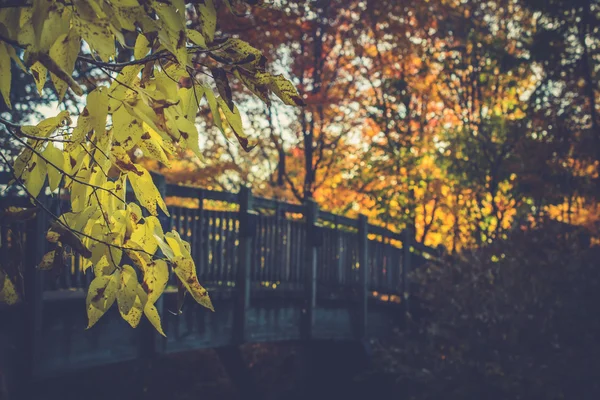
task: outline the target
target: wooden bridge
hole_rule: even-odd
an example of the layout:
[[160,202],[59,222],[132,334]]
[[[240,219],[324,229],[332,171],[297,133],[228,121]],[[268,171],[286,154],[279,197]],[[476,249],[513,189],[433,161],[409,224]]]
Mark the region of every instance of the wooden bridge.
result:
[[[409,270],[436,256],[436,250],[414,242],[408,232],[397,233],[369,224],[365,216],[353,219],[319,210],[315,202],[310,201],[303,205],[287,203],[256,197],[245,187],[238,194],[165,184],[161,176],[155,176],[157,185],[166,197],[188,199],[196,208],[169,206],[170,217],[161,215],[164,230],[176,229],[190,244],[200,282],[209,290],[216,312],[212,313],[187,298],[182,314],[177,316],[168,311],[176,308],[176,292],[174,284],[168,287],[159,305],[166,338],[159,336],[146,320],[136,329],[130,328],[114,307],[91,330],[86,330],[85,292],[92,276],[82,274],[76,256],[61,273],[43,272],[33,268],[48,249],[44,236],[49,223],[47,214],[41,213],[32,221],[2,228],[0,235],[0,251],[6,251],[17,238],[21,240],[25,265],[26,298],[21,307],[1,310],[0,335],[8,335],[24,349],[20,354],[33,377],[61,374],[75,369],[200,348],[218,348],[252,342],[332,340],[360,341],[389,333],[401,320],[410,288],[407,276]],[[42,200],[49,208],[65,210],[69,202],[47,197]],[[3,206],[16,203],[14,197],[0,198]]]

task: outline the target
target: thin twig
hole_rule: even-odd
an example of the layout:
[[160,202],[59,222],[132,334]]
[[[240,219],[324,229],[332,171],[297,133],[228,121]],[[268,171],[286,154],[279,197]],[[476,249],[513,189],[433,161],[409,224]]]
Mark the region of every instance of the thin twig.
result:
[[14,138],[18,141],[25,146],[48,164],[55,168],[64,175],[68,176],[70,178],[74,181],[85,186],[96,188],[100,190],[104,190],[116,198],[123,203],[126,203],[125,200],[120,198],[117,194],[113,192],[109,189],[105,188],[85,182],[79,179],[74,175],[66,172],[63,167],[60,167],[55,164],[47,159],[42,153],[38,151],[33,147],[25,141],[24,141],[9,130]]
[[110,247],[116,248],[124,251],[128,250],[142,252],[151,256],[155,256],[154,255],[142,249],[126,247],[113,244],[107,242],[70,227],[51,211],[41,202],[29,192],[21,181],[16,175],[14,169],[1,151],[0,155],[9,169],[13,177],[20,187],[23,189],[27,196],[36,206],[41,208],[45,212],[54,220],[66,229],[72,232]]

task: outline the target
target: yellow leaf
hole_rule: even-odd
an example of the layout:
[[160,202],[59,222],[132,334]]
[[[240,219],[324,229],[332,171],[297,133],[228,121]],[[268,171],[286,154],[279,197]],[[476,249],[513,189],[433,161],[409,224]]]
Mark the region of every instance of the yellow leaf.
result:
[[127,219],[126,224],[127,228],[126,235],[127,237],[131,237],[132,233],[136,228],[138,223],[141,219],[143,215],[141,208],[137,204],[133,203],[129,203],[126,207]]
[[96,51],[104,62],[108,62],[115,53],[115,42],[114,37],[110,29],[110,22],[105,18],[100,18],[86,19],[80,18],[77,13],[73,19],[73,25],[82,37],[89,45],[92,49]]
[[129,111],[129,113],[139,118],[157,133],[162,131],[158,127],[159,121],[156,113],[150,106],[146,105],[143,101],[136,99],[136,101],[128,104],[124,104],[125,108]]
[[139,142],[143,132],[142,124],[137,118],[130,114],[126,107],[120,107],[112,114],[114,141],[115,139],[115,144],[122,146],[124,150],[128,151]]
[[184,1],[173,0],[168,4],[157,2],[152,3],[153,7],[159,18],[159,23],[164,27],[159,32],[159,39],[164,46],[176,56],[179,63],[183,66],[188,65],[188,56],[186,47],[187,37],[185,23],[186,23],[185,16],[186,13]]
[[265,103],[269,106],[270,105],[269,92],[268,86],[266,84],[262,84],[253,76],[242,70],[236,68],[234,71],[234,75],[240,80],[242,81],[245,86]]
[[[48,137],[54,133],[57,129],[62,128],[69,126],[72,122],[68,111],[61,111],[57,116],[45,119],[36,125],[35,135],[42,137]],[[24,130],[26,127],[23,127]]]
[[130,310],[126,313],[121,312],[122,318],[129,323],[131,327],[136,328],[139,324],[144,309],[147,303],[147,296],[143,289],[138,283],[135,291],[136,295],[133,305]]
[[6,44],[6,48],[10,56],[15,62],[20,69],[26,73],[27,69],[21,60],[16,53],[15,49],[13,46]]
[[135,266],[143,272],[146,272],[147,266],[151,261],[150,256],[143,251],[141,245],[132,240],[128,240],[125,244],[126,249],[125,252]]
[[203,87],[204,91],[215,125],[224,133],[222,122],[219,110],[217,99],[213,91],[209,88]]
[[206,41],[203,35],[199,32],[195,30],[191,29],[187,30],[187,35],[190,40],[196,45],[201,47],[202,48],[207,48]]
[[242,120],[238,108],[234,105],[232,112],[222,98],[218,98],[219,105],[230,127],[245,151],[249,151],[256,146],[257,143],[251,143],[248,137],[244,133]]
[[26,172],[26,168],[31,160],[34,154],[32,150],[28,148],[24,148],[22,152],[18,156],[14,163],[13,167],[14,171],[14,175],[19,179],[23,179]]
[[41,270],[48,270],[52,268],[54,264],[55,254],[56,256],[56,252],[57,251],[53,250],[44,255],[38,267]]
[[[95,276],[101,276],[110,275],[114,273],[116,269],[115,265],[111,262],[110,263],[107,257],[103,257],[97,262],[93,264],[93,272]],[[89,269],[89,264],[88,267]]]
[[144,309],[144,313],[150,322],[154,327],[162,336],[166,337],[166,335],[163,330],[161,324],[160,316],[157,309],[155,305],[153,304],[147,303]]
[[[43,17],[42,28],[39,32],[39,42],[38,51],[46,52],[51,49],[54,43],[58,41],[63,34],[66,34],[69,29],[72,12],[70,8],[66,7],[57,2],[54,6],[49,8],[48,12],[41,16],[42,19]],[[34,14],[39,10],[35,10]]]
[[173,230],[165,234],[165,239],[168,244],[173,251],[173,253],[176,257],[181,256],[185,258],[191,258],[190,249],[188,243],[182,240],[178,232]]
[[[69,213],[73,215],[71,223],[69,225],[71,228],[77,231],[82,231],[90,222],[93,218],[94,214],[99,210],[98,205],[92,205],[87,207],[82,211],[78,213]],[[98,214],[97,218],[99,219],[100,217]]]
[[164,202],[158,190],[154,184],[151,176],[147,170],[141,166],[137,165],[138,173],[128,172],[127,176],[132,185],[134,193],[142,206],[144,206],[153,216],[158,216],[156,204],[168,215],[168,211]]
[[154,304],[160,297],[166,287],[169,277],[169,272],[167,264],[164,260],[155,260],[147,265],[147,269],[144,273],[144,280],[142,286],[147,294],[148,296],[148,304]]
[[276,76],[272,76],[270,86],[271,89],[285,104],[293,106],[304,106],[305,104],[294,85],[282,75],[278,75]]
[[15,18],[18,22],[15,27],[17,31],[17,39],[19,43],[30,46],[34,45],[35,39],[35,35],[32,18],[33,16],[33,7],[28,7],[26,8],[21,8],[21,12],[19,18]]
[[214,308],[207,292],[200,284],[197,277],[195,264],[191,258],[187,258],[179,256],[172,259],[173,266],[173,270],[179,278],[182,283],[198,303],[214,312]]
[[140,175],[142,173],[138,170],[135,165],[131,160],[128,154],[123,147],[119,146],[113,146],[110,155],[112,163],[118,168],[125,173],[130,172]]
[[93,118],[90,117],[88,109],[86,107],[78,118],[77,121],[77,125],[74,129],[70,138],[71,142],[66,145],[66,151],[70,152],[77,147],[86,140],[87,134],[93,130]]
[[91,188],[84,183],[88,181],[91,174],[91,171],[87,168],[81,168],[77,173],[75,177],[78,181],[73,181],[71,188],[71,207],[73,212],[78,212],[83,211],[86,206],[87,206],[90,199],[89,196],[91,193]]
[[146,37],[142,34],[138,34],[135,44],[134,49],[134,55],[135,59],[139,59],[138,60],[143,58],[149,53],[150,49],[150,43]]
[[42,95],[44,86],[47,78],[47,70],[45,66],[38,61],[31,66],[30,71],[34,79],[39,95]]
[[149,225],[149,229],[151,229],[153,233],[153,236],[158,246],[161,250],[164,255],[171,261],[175,256],[172,250],[164,240],[165,235],[164,235],[162,227],[159,220],[153,216],[149,217],[145,218],[145,223]]
[[9,46],[3,42],[0,42],[0,91],[8,108],[12,108],[10,100],[11,80],[11,65],[10,56],[8,52],[6,46]]
[[98,276],[92,280],[87,294],[86,303],[88,318],[88,325],[87,329],[91,328],[113,304],[116,298],[120,280],[120,271],[115,271],[113,274],[109,275]]
[[60,234],[57,232],[50,230],[49,230],[46,235],[46,240],[51,243],[57,243],[60,238]]
[[163,142],[162,138],[158,134],[154,133],[157,136],[155,137],[149,132],[147,132],[142,135],[142,139],[139,144],[140,147],[144,154],[149,157],[155,159],[159,161],[166,166],[170,168],[171,164],[161,145]]
[[212,0],[206,0],[198,5],[202,34],[208,43],[212,43],[214,39],[214,36],[216,28],[216,10]]
[[46,177],[47,171],[46,161],[39,156],[38,154],[34,154],[31,159],[22,176],[22,179],[28,192],[29,192],[32,197],[37,197],[44,185]]
[[20,20],[21,8],[17,7],[10,8],[5,8],[0,11],[0,23],[5,27],[6,31],[4,34],[8,34],[9,37],[16,37],[20,30]]
[[109,88],[109,112],[113,113],[122,105],[122,101],[126,99],[127,94],[131,90],[127,87],[132,87],[134,81],[139,80],[138,76],[144,65],[132,65],[124,67],[116,78],[114,79]]
[[198,85],[194,84],[192,88],[179,88],[178,95],[181,100],[181,108],[184,115],[190,122],[194,123],[196,120],[196,116],[198,112],[200,102],[204,95],[204,88]]
[[[80,48],[80,37],[74,29],[71,29],[68,34],[60,35],[49,51],[50,56],[63,71],[70,76],[72,75]],[[51,73],[51,78],[57,92],[59,102],[61,101],[69,85],[58,77],[53,73]]]
[[48,162],[47,168],[49,185],[51,192],[57,189],[63,174],[57,167],[62,169],[65,161],[64,156],[64,152],[55,147],[53,144],[48,144],[48,145],[42,154]]
[[71,74],[64,70],[49,54],[43,53],[35,53],[32,57],[34,62],[38,61],[42,64],[53,74],[60,80],[66,82],[76,95],[83,96],[83,91],[76,81],[72,78]]
[[12,305],[16,304],[20,301],[20,297],[16,287],[6,274],[0,269],[0,304]]
[[154,236],[154,228],[150,222],[146,221],[142,224],[138,224],[134,230],[131,235],[130,240],[136,243],[142,249],[147,253],[153,254],[156,252],[158,245]]
[[234,105],[232,97],[232,90],[231,90],[226,72],[223,68],[211,68],[211,72],[216,84],[218,92],[229,110],[234,110],[235,105]]
[[216,52],[219,56],[228,60],[229,62],[237,64],[250,64],[255,65],[265,61],[261,51],[255,48],[245,41],[237,38],[229,38],[223,45],[219,46]]
[[87,102],[86,107],[92,120],[92,125],[97,137],[104,135],[106,127],[106,121],[108,113],[108,104],[109,100],[107,87],[99,86],[88,94],[86,101]]
[[137,295],[136,290],[138,285],[137,276],[135,270],[129,265],[123,265],[120,276],[120,284],[117,296],[117,301],[119,309],[122,315],[124,314],[128,314],[135,302]]
[[77,234],[70,229],[67,228],[62,224],[56,221],[51,224],[50,232],[56,232],[59,236],[55,238],[47,235],[47,239],[52,242],[58,240],[62,243],[71,247],[73,251],[77,253],[86,258],[90,258],[92,256],[92,252],[84,245],[82,241]]
[[160,19],[166,26],[169,29],[176,32],[180,30],[185,29],[185,8],[178,10],[176,5],[171,4],[167,4],[159,2],[152,2],[153,8]]

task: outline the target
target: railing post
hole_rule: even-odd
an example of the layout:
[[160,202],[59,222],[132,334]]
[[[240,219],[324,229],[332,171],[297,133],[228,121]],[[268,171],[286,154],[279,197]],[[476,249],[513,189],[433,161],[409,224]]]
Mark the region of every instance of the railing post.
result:
[[[39,357],[43,312],[43,283],[42,272],[36,268],[45,253],[46,245],[45,235],[48,223],[48,217],[42,208],[38,208],[37,214],[33,220],[27,222],[25,245],[27,250],[25,254],[23,266],[24,268],[24,294],[26,318],[25,317],[26,329],[26,345],[29,347],[23,350],[27,351],[25,355],[26,361],[26,373],[30,379],[36,375],[36,370]],[[47,207],[49,206],[48,196],[42,194],[37,200],[43,205]]]
[[411,226],[407,226],[402,233],[403,237],[403,250],[402,273],[402,300],[404,315],[406,319],[409,315],[410,309],[409,307],[410,287],[408,278],[408,274],[411,268],[411,253],[410,249],[413,242],[413,230]]
[[312,198],[306,201],[306,246],[305,261],[306,265],[305,284],[305,306],[303,310],[303,319],[301,327],[301,338],[304,340],[310,340],[312,336],[315,319],[316,298],[317,260],[317,246],[318,228],[316,223],[318,216],[318,205]]
[[344,267],[342,256],[343,252],[341,251],[342,245],[341,247],[342,241],[339,226],[339,216],[335,214],[334,218],[335,230],[335,240],[337,252],[337,260],[336,258],[337,263],[336,268],[337,266],[337,282],[340,286],[344,286],[344,274],[343,265]]
[[241,186],[239,193],[239,239],[238,256],[239,264],[237,270],[236,283],[234,316],[233,327],[233,344],[241,344],[245,342],[246,313],[250,306],[250,286],[252,251],[252,242],[254,234],[255,225],[252,221],[253,196],[249,187]]
[[368,220],[367,216],[360,214],[358,222],[358,239],[359,273],[359,304],[358,308],[359,312],[359,317],[358,332],[359,340],[364,340],[367,336],[368,301],[368,280],[369,276],[368,259]]

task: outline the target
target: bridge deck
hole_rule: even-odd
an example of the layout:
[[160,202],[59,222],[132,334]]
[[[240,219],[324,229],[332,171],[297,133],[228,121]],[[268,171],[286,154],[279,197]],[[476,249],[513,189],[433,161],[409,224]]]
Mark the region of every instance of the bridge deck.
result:
[[[155,335],[146,323],[134,330],[120,317],[116,308],[111,309],[91,330],[84,330],[87,323],[84,303],[76,296],[58,297],[45,301],[43,319],[41,327],[38,359],[35,372],[35,376],[48,376],[91,366],[108,364],[148,356],[149,347],[141,345],[144,335],[151,335],[155,341],[154,351],[158,353],[174,353],[198,349],[226,346],[234,344],[233,322],[235,310],[234,297],[216,295],[214,303],[216,312],[211,312],[190,301],[186,302],[183,315],[175,316],[165,310],[176,301],[174,293],[167,293],[164,298],[163,325],[167,338]],[[304,302],[300,296],[288,297],[267,295],[254,297],[251,306],[247,312],[246,343],[264,342],[297,341],[302,339],[301,324]],[[311,339],[353,340],[357,337],[358,325],[355,302],[342,298],[328,299],[319,299],[315,312],[315,323]],[[396,303],[385,303],[373,297],[369,303],[368,332],[370,337],[378,336],[391,332],[393,326],[398,326],[402,312]]]

